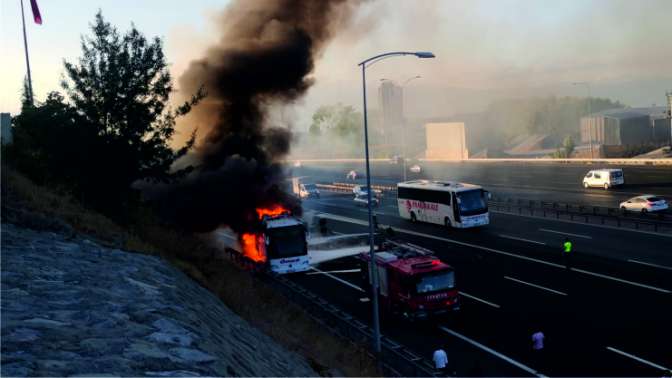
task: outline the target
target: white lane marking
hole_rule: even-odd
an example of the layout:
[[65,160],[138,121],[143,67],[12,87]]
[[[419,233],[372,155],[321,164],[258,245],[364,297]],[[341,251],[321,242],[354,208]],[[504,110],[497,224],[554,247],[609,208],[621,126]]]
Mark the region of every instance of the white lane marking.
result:
[[645,265],[654,267],[668,270],[672,270],[672,267],[661,265],[655,264],[637,260],[631,259],[626,260],[629,262]]
[[326,274],[329,273],[348,273],[361,272],[361,269],[348,269],[346,270],[335,270],[329,271],[315,272],[307,273],[306,275]]
[[361,297],[363,298],[359,298],[359,301],[363,303],[366,303],[370,301],[371,300],[367,297]]
[[333,231],[331,232],[337,235],[344,235],[344,233],[336,231]]
[[546,245],[546,243],[517,237],[503,234],[498,234],[499,237],[515,240],[520,241],[537,244],[540,245]]
[[[565,266],[538,259],[515,254],[487,247],[464,242],[446,238],[436,236],[399,228],[394,228],[394,230],[399,232],[442,241],[465,246],[479,249],[520,259],[539,263],[559,268],[565,268]],[[382,227],[384,225],[379,225]]]
[[[487,247],[459,241],[422,233],[399,228],[394,228],[395,231],[408,234],[446,242],[465,246],[483,250],[524,260],[535,262],[549,266],[552,266],[557,268],[566,269],[564,265],[557,264],[542,260],[519,255]],[[652,286],[617,278],[610,276],[575,268],[569,268],[573,271],[607,279],[639,287],[653,290],[665,293],[671,293],[671,291]],[[367,226],[368,226],[368,222],[362,221],[357,219],[321,212],[322,215],[334,220]],[[386,225],[380,224],[381,228]]]
[[670,369],[652,362],[636,356],[620,350],[612,347],[606,347],[606,349],[619,354],[630,358],[640,362],[656,368],[665,371],[671,370]]
[[466,293],[462,291],[459,291],[459,294],[471,299],[472,299],[485,304],[496,308],[500,308],[500,305],[487,301],[472,295]]
[[668,294],[672,293],[672,291],[665,289],[660,288],[653,286],[643,284],[626,280],[615,277],[593,272],[588,271],[576,268],[569,268],[573,271],[590,275],[607,279],[640,287],[649,289]]
[[366,292],[363,289],[347,281],[337,277],[327,272],[322,271],[316,268],[312,267],[311,269],[320,273],[324,274],[324,275],[344,284],[356,290],[363,292]]
[[551,292],[556,294],[561,295],[567,296],[568,294],[563,292],[548,288],[548,287],[543,286],[531,283],[521,280],[508,276],[504,276],[504,278],[513,281],[526,285]]
[[439,330],[440,329],[481,349],[525,371],[531,374],[535,375],[539,377],[543,377],[544,375],[533,369],[521,363],[486,346],[457,332],[450,329],[444,326],[439,326]]
[[538,230],[540,231],[559,234],[564,235],[577,237],[579,238],[592,239],[592,237],[590,236],[583,235],[579,234],[564,232],[553,230],[541,228]]

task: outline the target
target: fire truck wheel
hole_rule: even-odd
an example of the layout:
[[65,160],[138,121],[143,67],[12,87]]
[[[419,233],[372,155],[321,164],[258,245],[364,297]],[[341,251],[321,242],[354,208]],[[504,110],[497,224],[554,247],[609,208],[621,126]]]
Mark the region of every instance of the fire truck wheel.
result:
[[411,222],[415,223],[417,220],[417,218],[414,212],[411,212],[410,216]]

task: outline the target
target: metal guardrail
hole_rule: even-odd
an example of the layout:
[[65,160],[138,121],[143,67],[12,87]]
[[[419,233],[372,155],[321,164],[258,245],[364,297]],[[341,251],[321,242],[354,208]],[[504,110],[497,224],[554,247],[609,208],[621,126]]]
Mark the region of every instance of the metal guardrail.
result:
[[[664,213],[640,213],[626,212],[619,209],[575,203],[506,198],[493,196],[489,203],[494,210],[515,214],[537,216],[581,222],[589,224],[611,225],[618,227],[627,227],[637,229],[643,229],[666,233],[672,232],[672,214]],[[353,188],[356,184],[335,182],[328,184],[316,184],[319,188],[327,191],[351,193]],[[372,185],[373,190],[390,193],[396,192],[396,186]]]
[[609,225],[619,227],[625,227],[649,230],[655,232],[672,232],[672,215],[664,213],[637,213],[625,212],[620,209],[564,202],[541,201],[494,197],[489,202],[489,206],[499,211],[522,215],[528,215],[575,221],[591,224]]
[[[321,189],[330,190],[340,192],[352,192],[355,186],[363,186],[359,184],[337,182],[331,183],[317,183],[316,186]],[[379,191],[382,193],[387,192],[396,191],[396,186],[392,186],[378,185],[372,184],[371,187],[373,188],[374,192]]]
[[[667,166],[672,165],[672,158],[648,159],[624,158],[603,158],[595,159],[579,158],[565,159],[543,158],[470,158],[468,159],[417,159],[422,162],[439,162],[469,164],[473,163],[477,164],[482,163],[492,164],[503,163],[523,163],[527,164],[542,163],[569,164],[582,164],[589,165],[594,164],[617,165],[632,165],[643,166],[658,165]],[[342,158],[338,159],[301,159],[287,160],[290,164],[301,163],[363,163],[366,161],[361,158]],[[382,158],[378,159],[370,159],[371,162],[392,162],[392,159],[387,159]]]
[[[268,271],[260,265],[245,258],[239,253],[230,248],[226,248],[222,256],[230,260],[235,264],[274,286],[288,296],[290,300],[298,304],[307,311],[313,319],[334,333],[361,345],[368,349],[372,345],[373,331],[370,327],[326,300],[284,276]],[[436,376],[438,372],[433,367],[430,361],[416,354],[406,347],[387,337],[383,336],[381,340],[381,354],[378,359],[379,365],[382,369],[385,376],[411,376],[415,377]],[[371,355],[375,360],[375,355]]]
[[[335,333],[356,343],[368,346],[372,344],[373,336],[373,330],[369,326],[300,285],[281,275],[267,273],[265,277],[275,283],[296,302],[309,312],[314,319]],[[387,337],[381,336],[381,353],[379,360],[384,376],[409,376],[413,377],[428,376],[436,376],[437,373],[429,360],[418,355],[406,347]]]

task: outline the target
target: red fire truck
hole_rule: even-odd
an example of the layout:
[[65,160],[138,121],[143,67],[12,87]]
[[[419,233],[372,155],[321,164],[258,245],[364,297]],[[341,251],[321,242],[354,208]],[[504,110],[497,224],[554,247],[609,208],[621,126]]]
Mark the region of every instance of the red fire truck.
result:
[[[379,296],[381,308],[393,314],[397,314],[410,319],[420,319],[449,313],[458,310],[460,306],[459,294],[455,284],[455,272],[451,266],[443,262],[429,250],[410,244],[403,244],[386,241],[375,251],[375,265],[377,269],[379,281]],[[370,258],[368,252],[359,255],[363,282],[370,290],[371,287],[371,275],[369,269]]]

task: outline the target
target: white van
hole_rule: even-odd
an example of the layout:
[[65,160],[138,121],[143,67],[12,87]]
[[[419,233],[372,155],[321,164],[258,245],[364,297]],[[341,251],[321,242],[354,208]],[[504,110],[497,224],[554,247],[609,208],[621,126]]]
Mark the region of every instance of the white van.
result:
[[595,187],[600,187],[605,189],[609,189],[611,187],[625,184],[624,183],[624,177],[622,169],[600,169],[598,170],[592,170],[587,173],[583,179],[583,184],[584,188]]

